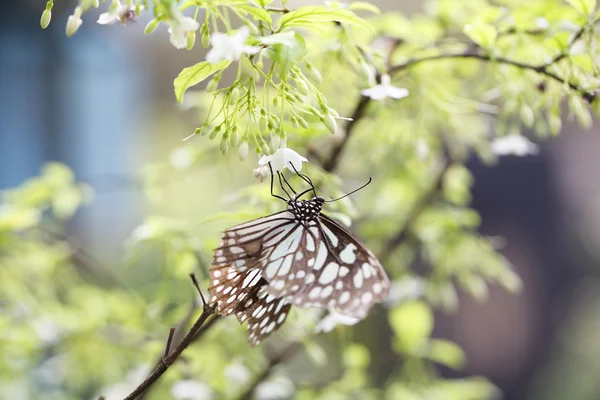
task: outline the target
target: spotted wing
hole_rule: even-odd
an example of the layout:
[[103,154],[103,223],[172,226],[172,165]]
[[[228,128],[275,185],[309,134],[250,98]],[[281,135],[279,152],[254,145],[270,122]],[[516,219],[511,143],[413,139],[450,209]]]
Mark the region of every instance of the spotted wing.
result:
[[[314,262],[308,271],[304,283],[304,289],[289,300],[295,304],[308,304],[327,307],[347,316],[361,319],[365,317],[372,306],[376,303],[384,301],[388,295],[390,283],[385,271],[373,253],[369,250],[345,228],[335,221],[321,213],[318,222],[319,237],[317,255]],[[309,258],[307,266],[312,262]]]
[[248,269],[241,271],[236,268],[230,267],[228,268],[211,268],[210,273],[211,282],[209,287],[210,303],[217,303],[217,313],[221,315],[228,315],[235,314],[240,323],[248,321],[248,340],[254,346],[258,345],[262,340],[280,327],[285,320],[290,309],[291,305],[282,299],[270,295],[264,290],[268,282],[263,279],[260,269]]
[[276,245],[297,228],[300,224],[296,222],[294,215],[288,211],[284,211],[227,229],[223,234],[221,243],[215,251],[211,264],[211,268],[219,268],[226,269],[233,266],[241,271],[249,268],[262,267],[270,261],[267,257]]
[[305,307],[316,307],[332,309],[346,316],[363,319],[374,304],[387,298],[389,287],[389,281],[381,265],[374,255],[357,239],[352,236],[346,229],[333,220],[322,214],[319,219],[306,222],[306,226],[299,230],[300,237],[298,246],[289,246],[283,243],[276,247],[264,269],[264,276],[269,283],[265,291],[276,297],[281,297],[293,304]]

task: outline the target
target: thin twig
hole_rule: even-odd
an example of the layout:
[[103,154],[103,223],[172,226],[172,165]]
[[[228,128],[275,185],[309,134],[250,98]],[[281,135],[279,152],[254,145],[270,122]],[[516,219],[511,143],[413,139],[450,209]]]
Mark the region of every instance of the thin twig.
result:
[[165,347],[164,357],[166,357],[169,355],[170,351],[171,344],[176,330],[175,328],[171,328],[169,332],[169,334],[166,346]]
[[276,366],[288,360],[301,350],[303,347],[302,342],[292,342],[283,347],[275,356],[271,357],[268,364],[263,371],[259,374],[242,394],[237,398],[240,400],[245,400],[251,398],[257,386],[268,378],[272,373]]
[[[127,396],[124,400],[132,400],[136,399],[155,383],[164,373],[178,358],[181,354],[197,337],[202,327],[208,318],[215,313],[216,307],[204,303],[202,312],[192,327],[175,348],[172,353],[162,358],[154,370],[132,393]],[[191,274],[192,280],[197,288],[201,292],[194,275]],[[170,347],[167,343],[167,348]]]

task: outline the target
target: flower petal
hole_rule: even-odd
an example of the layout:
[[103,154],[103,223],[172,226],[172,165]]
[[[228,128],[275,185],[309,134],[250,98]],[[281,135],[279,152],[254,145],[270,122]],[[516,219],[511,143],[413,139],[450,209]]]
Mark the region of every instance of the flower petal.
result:
[[393,86],[389,86],[385,89],[387,89],[387,96],[396,99],[400,99],[408,96],[409,95],[409,91],[408,90],[404,88],[400,88]]
[[115,23],[117,21],[117,17],[113,13],[107,12],[100,14],[97,23],[102,25],[111,24]]
[[178,49],[182,49],[186,47],[187,43],[186,35],[184,33],[180,26],[176,25],[172,25],[169,29],[170,37],[170,41],[173,46]]

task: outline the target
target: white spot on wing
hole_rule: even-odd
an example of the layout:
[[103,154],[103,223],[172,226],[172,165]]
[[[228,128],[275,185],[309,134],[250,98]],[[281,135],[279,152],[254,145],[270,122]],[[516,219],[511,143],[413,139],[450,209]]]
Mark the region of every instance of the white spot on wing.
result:
[[325,268],[322,272],[319,278],[319,282],[323,284],[326,284],[331,282],[335,280],[338,275],[339,268],[338,264],[334,262],[330,262]]
[[355,262],[356,260],[356,254],[353,252],[357,249],[356,246],[352,243],[351,243],[346,246],[342,252],[340,252],[340,257],[341,261],[347,264],[351,264]]
[[322,268],[327,256],[327,249],[325,243],[326,242],[321,242],[319,246],[319,248],[314,267],[312,267],[316,270],[320,270],[318,269]]
[[354,286],[357,288],[361,288],[363,284],[363,276],[361,270],[357,270],[354,275],[353,280]]
[[347,303],[350,298],[350,293],[347,291],[346,291],[342,293],[339,298],[339,303],[342,304]]

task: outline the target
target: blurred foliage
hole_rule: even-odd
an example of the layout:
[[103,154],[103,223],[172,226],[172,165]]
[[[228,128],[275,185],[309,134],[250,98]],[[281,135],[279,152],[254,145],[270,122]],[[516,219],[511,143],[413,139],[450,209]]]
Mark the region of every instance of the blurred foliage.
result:
[[[187,49],[211,44],[210,35],[218,30],[243,39],[236,58],[201,62],[183,70],[174,82],[175,97],[196,111],[201,125],[193,132],[208,138],[193,138],[167,160],[149,165],[144,176],[146,194],[157,210],[132,233],[124,273],[97,264],[69,235],[68,220],[92,198],[90,187],[76,182],[68,167],[53,163],[18,188],[3,193],[0,216],[0,396],[11,398],[78,399],[105,395],[109,400],[125,397],[144,377],[162,354],[169,326],[183,332],[199,312],[197,297],[186,276],[192,271],[205,280],[208,260],[219,238],[215,230],[281,209],[264,183],[230,188],[226,199],[231,209],[197,222],[175,216],[162,185],[174,176],[196,170],[212,172],[232,163],[229,149],[237,149],[239,174],[250,175],[249,153],[270,154],[285,144],[311,156],[306,172],[326,195],[337,196],[348,191],[342,176],[361,180],[369,175],[375,178],[369,187],[354,196],[356,206],[347,198],[328,206],[327,212],[349,225],[380,258],[394,284],[384,310],[394,338],[377,349],[359,340],[352,327],[340,327],[327,334],[312,334],[320,315],[312,310],[295,310],[279,332],[259,349],[249,348],[244,331],[233,318],[221,319],[199,339],[147,394],[146,399],[237,398],[266,367],[267,379],[257,383],[255,393],[258,398],[339,399],[491,399],[499,394],[486,378],[443,379],[437,367],[460,369],[467,361],[464,352],[453,342],[432,337],[435,309],[456,310],[459,289],[478,299],[485,300],[489,283],[517,291],[521,282],[489,239],[478,234],[479,216],[469,207],[472,176],[463,164],[472,152],[488,163],[497,158],[490,146],[496,137],[520,134],[523,127],[532,129],[539,139],[557,134],[562,126],[561,108],[585,127],[591,125],[591,113],[600,111],[596,95],[599,79],[595,0],[468,1],[440,0],[427,2],[424,12],[409,18],[399,13],[383,13],[367,2],[329,2],[322,6],[305,6],[292,10],[268,0],[156,1],[111,2],[108,11],[121,23],[130,17],[124,10],[154,13],[145,31],[151,34],[159,23],[169,24],[174,46],[183,35]],[[392,85],[408,89],[409,96],[403,100],[365,101],[357,113],[361,90],[381,86],[389,73]],[[395,353],[385,384],[375,386],[370,365],[380,352]],[[291,361],[269,368],[269,358],[291,341],[300,341],[304,350]],[[78,31],[82,14],[99,5],[97,0],[81,0],[66,26],[69,36]],[[50,23],[53,1],[48,2],[41,20],[42,28]],[[206,80],[206,90],[191,92],[190,88]],[[181,11],[193,9],[196,26]],[[235,70],[234,79],[225,78],[225,69]],[[248,30],[233,30],[241,22]],[[417,274],[411,267],[424,264]],[[157,264],[158,272],[146,266]]]

